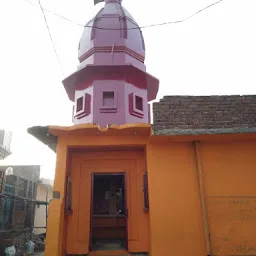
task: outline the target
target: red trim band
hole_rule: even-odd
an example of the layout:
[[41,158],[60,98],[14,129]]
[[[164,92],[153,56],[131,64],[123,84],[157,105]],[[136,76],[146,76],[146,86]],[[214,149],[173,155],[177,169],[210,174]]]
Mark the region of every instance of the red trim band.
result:
[[[112,46],[108,46],[104,47],[95,47],[88,51],[80,57],[79,58],[80,63],[84,61],[86,59],[93,55],[93,54],[102,52],[107,53],[112,53]],[[118,53],[122,52],[125,53],[130,56],[143,63],[144,63],[145,57],[144,57],[130,49],[126,47],[122,46],[115,46],[114,49],[113,53]]]

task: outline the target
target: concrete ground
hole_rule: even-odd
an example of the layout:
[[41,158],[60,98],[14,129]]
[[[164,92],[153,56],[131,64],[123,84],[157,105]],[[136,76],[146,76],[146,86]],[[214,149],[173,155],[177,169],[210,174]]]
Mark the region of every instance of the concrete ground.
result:
[[39,252],[41,253],[36,253],[35,256],[44,256],[44,252]]

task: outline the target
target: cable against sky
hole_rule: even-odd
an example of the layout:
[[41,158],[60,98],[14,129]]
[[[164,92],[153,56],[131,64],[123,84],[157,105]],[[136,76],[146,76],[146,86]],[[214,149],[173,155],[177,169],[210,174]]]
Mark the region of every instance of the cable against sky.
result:
[[[131,28],[126,29],[128,30],[141,29],[143,29],[160,26],[168,25],[172,24],[176,24],[184,22],[192,18],[202,12],[224,1],[225,0],[219,0],[201,9],[187,17],[183,19],[175,21],[171,21],[160,23],[159,23],[148,25],[137,27]],[[113,29],[97,27],[93,26],[84,25],[71,20],[59,14],[43,8],[40,2],[40,0],[38,0],[41,9],[43,13],[47,24],[47,20],[46,21],[45,13],[43,12],[47,12],[62,19],[72,23],[79,26],[91,28],[93,27],[94,28],[104,30],[124,30],[122,29],[117,29],[113,28]],[[36,6],[35,4],[27,0],[22,0],[32,5]],[[49,29],[48,25],[47,25],[48,29],[49,31]]]
[[[117,29],[113,28],[113,29],[106,28],[102,28],[95,26],[93,26],[83,25],[79,23],[75,23],[75,22],[57,13],[51,11],[44,8],[43,7],[40,0],[38,0],[38,3],[40,8],[43,15],[46,26],[53,48],[54,51],[62,74],[63,75],[64,73],[60,59],[56,48],[53,39],[48,23],[45,13],[46,12],[47,12],[60,18],[77,25],[79,26],[99,29],[104,30],[124,30],[122,29]],[[171,24],[175,24],[184,22],[202,12],[218,4],[225,0],[219,0],[201,9],[189,16],[183,19],[175,21],[171,21],[162,23],[154,24],[139,27],[129,28],[125,30],[143,29],[153,27],[162,26]],[[27,0],[22,0],[32,5],[36,6],[35,4]]]
[[58,62],[62,73],[63,75],[63,71],[61,63],[59,56],[57,52],[57,50],[54,43],[51,33],[47,20],[44,10],[44,9],[41,4],[41,2],[42,1],[38,0],[39,5],[43,15],[44,19],[48,32],[50,39],[52,43],[53,48]]

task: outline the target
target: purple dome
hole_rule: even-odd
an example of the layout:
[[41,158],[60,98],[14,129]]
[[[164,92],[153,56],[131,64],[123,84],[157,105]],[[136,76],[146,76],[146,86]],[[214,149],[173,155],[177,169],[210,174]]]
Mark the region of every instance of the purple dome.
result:
[[[143,123],[150,123],[150,106],[149,102],[155,99],[158,91],[159,80],[146,72],[146,67],[144,63],[145,55],[145,49],[144,40],[140,28],[128,11],[122,7],[121,0],[105,0],[105,4],[104,8],[99,11],[95,17],[86,24],[84,31],[79,44],[79,59],[80,63],[77,70],[63,81],[64,86],[69,97],[74,103],[73,121],[75,124],[90,123],[97,124],[104,127],[108,124]],[[104,0],[94,0],[95,5]]]
[[145,67],[144,63],[145,57],[145,46],[142,33],[138,25],[131,15],[121,4],[122,0],[105,0],[106,4],[97,14],[95,17],[86,24],[84,31],[80,40],[78,57],[80,62],[78,69],[82,69],[89,64],[102,65],[122,65],[131,64],[140,69],[145,71]]

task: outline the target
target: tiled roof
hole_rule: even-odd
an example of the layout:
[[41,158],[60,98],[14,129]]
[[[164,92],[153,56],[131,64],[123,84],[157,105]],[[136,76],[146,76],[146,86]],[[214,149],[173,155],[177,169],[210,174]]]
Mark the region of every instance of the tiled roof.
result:
[[232,132],[234,130],[256,128],[256,95],[247,95],[243,96],[235,95],[233,96],[166,96],[158,102],[153,104],[153,111],[154,121],[153,128],[155,133],[161,133],[160,131],[174,130],[178,131],[185,130],[191,131],[192,130],[196,130],[207,133],[207,131],[219,129],[219,131],[228,129]]

